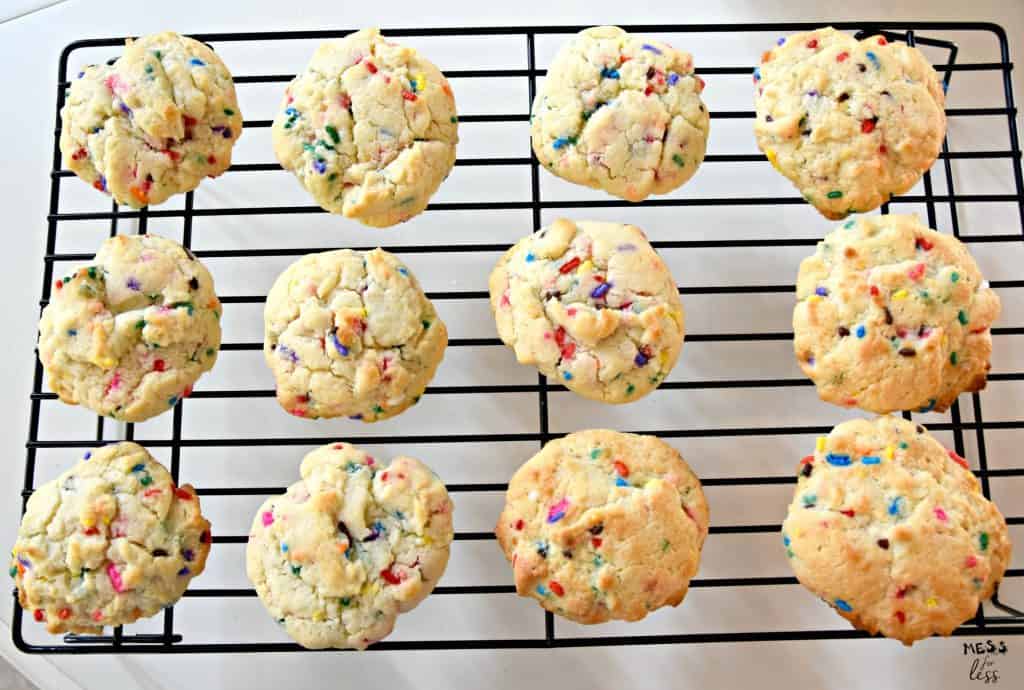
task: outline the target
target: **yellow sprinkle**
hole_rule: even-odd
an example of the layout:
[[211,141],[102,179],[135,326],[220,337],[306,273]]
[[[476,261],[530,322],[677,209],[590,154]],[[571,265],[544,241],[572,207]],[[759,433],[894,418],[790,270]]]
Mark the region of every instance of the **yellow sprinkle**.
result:
[[312,620],[316,622],[320,622],[326,620],[326,614],[322,611],[315,611],[312,616]]
[[948,346],[948,337],[947,335],[943,335],[942,342],[942,347],[945,348]]
[[84,527],[89,528],[95,526],[95,520],[91,517],[82,517],[81,522]]
[[659,363],[662,365],[666,364],[668,359],[669,353],[667,350],[662,350],[658,356]]
[[821,301],[822,297],[816,294],[813,294],[807,298],[808,303],[813,303]]
[[768,160],[773,167],[778,170],[778,165],[776,153],[773,149],[768,149],[765,153]]
[[102,518],[103,523],[109,525],[111,522],[112,518],[108,515],[104,515]]
[[926,602],[928,607],[932,608],[936,606],[937,606],[937,602],[935,598],[933,597],[929,597]]
[[816,441],[816,451],[821,452],[825,450],[827,439],[827,437],[823,436],[819,436]]
[[892,294],[892,299],[896,300],[900,300],[904,299],[908,296],[908,292],[904,289],[902,289]]
[[422,91],[426,84],[426,79],[424,74],[421,72],[415,76],[416,88],[417,91]]
[[885,455],[885,459],[891,461],[894,457],[894,447],[890,445],[886,447],[884,454]]
[[578,270],[580,272],[593,272],[593,264],[589,259],[579,265]]
[[362,317],[366,317],[368,314],[367,310],[365,308],[361,308],[360,311]]

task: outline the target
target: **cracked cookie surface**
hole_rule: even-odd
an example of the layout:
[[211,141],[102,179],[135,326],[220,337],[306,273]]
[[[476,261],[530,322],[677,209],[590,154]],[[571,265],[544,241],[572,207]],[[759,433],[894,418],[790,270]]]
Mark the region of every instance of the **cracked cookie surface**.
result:
[[616,26],[587,28],[564,45],[551,64],[532,109],[531,130],[533,149],[540,163],[553,174],[575,183],[602,190],[630,201],[640,201],[652,194],[666,194],[690,180],[703,160],[709,129],[709,115],[700,98],[705,83],[693,73],[693,57],[660,41],[630,35]]
[[117,236],[105,241],[91,264],[59,277],[39,323],[39,354],[51,389],[66,403],[83,405],[97,413],[123,421],[140,422],[168,410],[189,394],[195,381],[215,364],[221,336],[220,306],[209,271],[188,250],[170,240],[153,235]]
[[308,255],[293,263],[278,277],[268,295],[264,313],[265,329],[264,358],[276,378],[278,403],[293,416],[312,418],[351,416],[370,422],[394,416],[417,402],[440,364],[447,342],[447,330],[411,272],[393,255],[379,248],[368,252],[341,250]]
[[242,120],[231,74],[217,55],[207,45],[170,31],[128,41],[124,53],[111,65],[94,65],[84,68],[71,83],[61,115],[62,125],[60,144],[65,166],[99,190],[111,194],[118,203],[137,208],[161,203],[171,196],[195,189],[204,177],[217,177],[231,165],[232,148],[242,131]]
[[520,241],[501,258],[489,279],[491,305],[502,342],[514,349],[519,363],[536,365],[542,373],[585,397],[610,403],[630,402],[654,390],[666,377],[678,359],[684,340],[684,313],[676,285],[666,266],[638,227],[627,225],[561,219]]
[[959,625],[974,616],[980,602],[990,597],[1006,570],[1012,552],[1005,520],[994,504],[985,498],[965,459],[946,449],[921,426],[892,415],[869,420],[857,419],[836,426],[827,437],[819,437],[814,454],[803,458],[798,469],[798,484],[783,527],[783,543],[798,580],[859,629],[896,639],[909,644],[934,634],[949,635]]
[[398,614],[411,610],[430,593],[445,570],[453,535],[451,502],[442,481],[419,460],[397,456],[387,466],[348,443],[334,443],[313,450],[301,461],[301,480],[291,486],[285,494],[266,500],[253,519],[246,555],[247,573],[265,607],[293,639],[306,648],[364,648],[390,634]]
[[180,598],[193,577],[203,572],[210,547],[210,524],[201,514],[199,500],[190,484],[176,488],[168,471],[142,447],[129,441],[87,451],[83,460],[57,478],[40,486],[29,498],[13,551],[11,569],[22,608],[51,633],[69,632],[99,634],[103,627],[126,624],[154,615]]
[[823,400],[879,413],[901,410],[945,411],[961,392],[981,390],[985,385],[992,345],[990,328],[1000,312],[1000,300],[983,279],[976,262],[959,239],[930,230],[913,215],[879,215],[847,221],[818,243],[816,253],[802,261],[797,281],[797,302],[793,316],[795,354],[804,373],[814,381]]
[[779,39],[778,46],[765,52],[754,74],[756,115],[754,129],[758,145],[774,168],[790,180],[803,196],[827,218],[840,219],[850,213],[871,211],[887,201],[891,195],[907,192],[934,163],[946,132],[945,95],[937,74],[921,51],[902,42],[892,43],[877,35],[861,41],[828,27]]
[[306,69],[291,82],[272,126],[273,148],[282,167],[292,172],[321,207],[373,227],[388,227],[420,214],[454,165],[458,140],[455,98],[443,73],[413,49],[387,42],[376,29],[368,29],[320,45]]
[[701,548],[708,532],[709,513],[700,482],[676,450],[656,437],[620,433],[608,430],[584,430],[550,442],[540,452],[518,469],[509,484],[505,507],[496,526],[498,542],[512,565],[518,594],[536,599],[543,608],[580,623],[598,623],[613,619],[636,621],[662,606],[680,604],[699,565]]

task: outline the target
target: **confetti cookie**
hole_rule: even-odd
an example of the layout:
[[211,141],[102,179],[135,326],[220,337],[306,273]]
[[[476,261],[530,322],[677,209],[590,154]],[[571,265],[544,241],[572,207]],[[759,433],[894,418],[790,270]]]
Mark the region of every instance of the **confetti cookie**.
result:
[[517,471],[509,485],[505,506],[496,527],[498,541],[512,565],[518,595],[536,599],[544,608],[574,621],[589,624],[615,619],[634,621],[663,606],[680,604],[698,567],[701,549],[708,531],[709,513],[700,482],[675,449],[655,437],[619,433],[611,430],[584,430],[551,442]]
[[940,445],[924,428],[892,415],[869,420],[859,419],[839,424],[829,435],[818,439],[815,453],[801,460],[796,491],[783,527],[783,543],[798,580],[859,629],[897,639],[908,645],[933,634],[949,635],[958,625],[974,616],[979,603],[992,595],[1010,561],[1011,549],[1006,522],[994,504],[986,499],[964,459]]
[[273,148],[282,166],[293,173],[321,207],[373,227],[388,227],[420,214],[454,165],[458,138],[454,96],[443,74],[414,50],[387,42],[376,29],[365,29],[341,39],[325,42],[318,48],[307,68],[290,83],[272,128]]
[[815,383],[822,400],[881,413],[900,410],[945,411],[963,391],[978,391],[985,386],[992,343],[989,328],[1000,313],[1000,300],[983,279],[976,263],[960,240],[924,227],[913,215],[880,215],[849,220],[818,243],[816,253],[802,261],[797,282],[797,302],[793,317],[795,353],[802,369]]
[[89,266],[77,269],[55,281],[51,299],[40,320],[39,355],[52,390],[66,403],[83,405],[97,413],[127,422],[140,422],[168,410],[189,393],[196,380],[214,365],[220,343],[220,306],[209,271],[189,251],[171,240],[152,235],[130,236],[119,235],[105,241]]
[[829,219],[841,219],[850,213],[871,211],[889,200],[890,196],[908,191],[937,158],[945,133],[944,92],[936,73],[922,53],[904,43],[890,43],[879,35],[859,41],[830,27],[779,39],[777,47],[763,53],[761,65],[754,70],[756,118],[754,128],[758,144],[772,165],[795,185],[807,201]]
[[65,165],[96,189],[111,194],[117,202],[137,208],[161,203],[173,195],[195,189],[204,177],[217,177],[231,165],[232,148],[242,131],[242,122],[231,74],[217,55],[207,45],[170,31],[128,41],[123,55],[112,64],[88,66],[72,81],[61,116],[62,125],[60,145]]
[[443,358],[448,331],[410,271],[393,255],[379,248],[368,252],[341,250],[308,255],[295,262],[277,278],[266,300],[264,356],[277,381],[277,398],[282,407],[295,416],[313,418],[348,416],[371,422],[395,416],[417,402]]
[[300,464],[302,480],[292,485],[285,494],[268,499],[255,515],[247,548],[247,573],[264,605],[293,639],[306,648],[364,648],[390,634],[398,614],[411,610],[431,592],[446,568],[453,534],[451,501],[441,480],[419,460],[397,456],[387,467],[349,443],[334,443],[311,451]]
[[673,277],[639,228],[629,225],[561,219],[520,241],[503,256],[491,274],[489,283],[491,304],[500,337],[516,354],[519,363],[536,365],[541,372],[586,398],[618,404],[638,399],[655,389],[675,365],[682,348],[684,333],[683,309]]
[[587,28],[562,47],[552,63],[532,109],[531,130],[533,148],[540,163],[557,176],[578,184],[600,189],[630,201],[640,201],[652,194],[666,194],[690,180],[703,160],[709,129],[709,117],[700,97],[705,82],[693,73],[693,57],[662,42],[632,36],[616,26]]
[[46,623],[47,632],[100,633],[103,627],[127,624],[153,615],[180,598],[193,577],[203,572],[210,547],[210,523],[201,515],[199,499],[190,485],[176,488],[168,471],[142,447],[129,441],[87,451],[82,461],[56,479],[39,487],[29,499],[14,548],[10,574],[14,578],[21,607],[37,621]]

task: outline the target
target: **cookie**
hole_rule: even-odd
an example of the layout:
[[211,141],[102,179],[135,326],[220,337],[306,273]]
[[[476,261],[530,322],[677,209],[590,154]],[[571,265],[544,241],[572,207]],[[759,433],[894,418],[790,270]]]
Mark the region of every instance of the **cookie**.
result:
[[233,145],[242,132],[242,122],[231,73],[209,46],[170,31],[127,41],[124,53],[111,65],[94,65],[84,68],[71,83],[61,115],[60,148],[65,166],[96,189],[110,194],[120,204],[137,208],[161,203],[173,195],[195,189],[205,177],[216,177],[230,167]]
[[980,602],[992,596],[1010,561],[1011,549],[1006,522],[994,504],[985,498],[965,459],[941,446],[923,427],[893,416],[847,421],[817,440],[815,453],[804,458],[799,465],[797,488],[783,527],[783,545],[798,580],[859,629],[897,639],[908,645],[933,634],[948,635],[959,625],[974,616]]
[[348,443],[333,443],[314,450],[303,459],[300,471],[302,478],[282,495],[268,499],[254,517],[246,553],[247,573],[265,607],[293,639],[306,648],[364,648],[390,634],[398,614],[411,610],[430,593],[446,568],[453,534],[451,501],[441,480],[419,460],[397,456],[387,466]]
[[379,248],[368,252],[341,250],[308,255],[289,266],[276,280],[266,300],[264,358],[276,378],[278,403],[292,415],[310,418],[348,416],[371,422],[395,416],[418,401],[442,359],[447,342],[447,329],[409,270],[393,255]]
[[176,488],[168,471],[138,444],[123,442],[86,452],[83,459],[59,477],[40,486],[29,498],[13,550],[10,572],[15,582],[21,607],[38,622],[44,622],[48,632],[100,633],[103,627],[130,624],[140,618],[152,616],[181,597],[192,578],[203,572],[210,547],[210,524],[201,514],[199,500],[190,484]]
[[140,422],[172,408],[183,397],[188,396],[195,381],[215,364],[221,337],[221,308],[210,273],[189,251],[171,240],[152,235],[129,236],[119,235],[105,241],[92,262],[57,279],[39,324],[39,355],[46,372],[50,388],[66,403],[83,405],[101,415],[128,422]]
[[519,363],[536,365],[541,372],[584,397],[609,403],[631,402],[654,390],[673,368],[681,352],[684,335],[684,311],[673,278],[640,229],[631,225],[558,219],[553,224],[521,240],[502,256],[489,279],[491,305],[502,341],[514,350]]
[[913,215],[879,215],[847,221],[820,241],[815,254],[802,261],[797,281],[797,302],[793,316],[795,353],[801,368],[816,384],[822,400],[879,413],[901,410],[945,411],[963,391],[978,391],[985,386],[992,344],[990,327],[1001,311],[999,298],[983,279],[976,263],[960,240],[927,228]]
[[779,39],[777,47],[765,52],[760,65],[754,72],[756,118],[754,127],[757,143],[774,168],[790,180],[805,198],[827,218],[840,219],[851,213],[864,213],[911,189],[937,158],[946,130],[944,91],[937,74],[921,51],[902,43],[890,43],[882,36],[873,36],[862,41],[828,27]]
[[320,207],[372,227],[388,227],[420,214],[454,165],[458,138],[454,95],[443,74],[413,49],[387,42],[377,29],[365,29],[338,40],[322,43],[305,69],[290,84],[272,126],[273,149],[282,167],[292,172]]
[[584,30],[562,47],[548,69],[547,75],[533,104],[531,119],[532,147],[540,163],[553,174],[572,182],[601,190],[630,201],[640,201],[652,194],[667,194],[690,179],[703,161],[709,129],[709,115],[700,97],[705,82],[694,74],[692,55],[655,40],[630,35],[618,27],[604,26]]
[[505,507],[496,526],[498,542],[512,565],[518,595],[536,599],[543,608],[580,623],[598,623],[614,619],[634,621],[663,606],[680,604],[698,567],[701,549],[708,532],[709,512],[700,483],[676,450],[658,438],[597,429],[577,432],[548,443],[540,452],[518,469],[509,484]]

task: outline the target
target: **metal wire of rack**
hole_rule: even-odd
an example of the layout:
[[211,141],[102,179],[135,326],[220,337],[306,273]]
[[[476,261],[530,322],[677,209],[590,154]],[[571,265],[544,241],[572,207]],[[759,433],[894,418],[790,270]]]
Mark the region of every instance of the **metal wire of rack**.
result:
[[[945,191],[935,191],[930,172],[923,175],[924,195],[895,197],[890,203],[924,203],[929,227],[937,227],[937,208],[947,204],[952,234],[960,236],[958,210],[963,204],[1010,203],[1017,206],[1022,234],[972,234],[961,238],[968,243],[1024,243],[1024,187],[1007,37],[1000,25],[974,22],[845,22],[833,26],[948,51],[945,63],[936,65],[948,90],[955,72],[996,72],[1002,80],[1004,106],[946,109],[948,117],[1005,117],[1009,138],[1008,150],[952,151],[946,139],[939,157],[945,172]],[[370,650],[443,650],[576,647],[612,645],[846,639],[867,637],[866,633],[849,629],[690,633],[631,636],[556,637],[553,615],[546,611],[543,637],[524,639],[484,639],[383,641]],[[192,191],[186,195],[182,209],[122,211],[115,202],[109,212],[60,212],[61,184],[72,172],[63,169],[55,135],[41,306],[48,302],[55,262],[91,259],[91,254],[57,253],[58,224],[77,220],[108,221],[110,236],[117,234],[119,219],[137,219],[139,233],[145,233],[150,218],[181,218],[183,246],[191,246],[193,218],[207,216],[321,213],[319,206],[195,208]],[[23,637],[24,616],[15,596],[12,630],[14,644],[24,652],[37,654],[275,652],[304,650],[296,644],[236,641],[194,644],[175,631],[174,607],[164,611],[162,634],[127,634],[118,626],[111,635],[65,635],[62,644],[31,644]],[[390,37],[521,36],[526,55],[526,69],[444,70],[449,79],[507,77],[527,79],[529,100],[518,114],[460,115],[460,122],[527,122],[538,78],[547,72],[537,68],[537,36],[575,33],[586,27],[512,27],[385,30]],[[459,395],[525,393],[537,395],[537,432],[439,435],[361,436],[360,443],[415,443],[546,442],[557,435],[549,430],[548,382],[540,375],[534,385],[431,386],[426,393]],[[626,201],[543,201],[537,159],[531,156],[459,159],[457,166],[529,166],[531,198],[529,202],[470,202],[430,204],[428,211],[524,209],[532,212],[533,227],[541,227],[541,210],[631,206]],[[975,434],[979,476],[985,496],[990,496],[992,478],[1024,476],[1024,466],[990,470],[986,453],[985,430],[1024,428],[1024,419],[984,423],[979,393],[969,394],[974,421],[962,421],[959,401],[951,407],[951,422],[929,426],[952,433],[957,453],[963,454],[965,434]],[[104,418],[97,418],[95,439],[47,440],[40,437],[40,405],[57,397],[43,390],[43,369],[36,356],[22,497],[26,502],[34,488],[39,449],[88,448],[104,441]],[[182,437],[182,421],[188,399],[173,408],[170,438],[141,439],[146,446],[170,448],[170,472],[177,483],[183,447],[316,445],[337,439],[312,437],[199,439]],[[1013,172],[1014,194],[962,194],[954,189],[951,161],[993,158],[1009,159]],[[997,593],[990,603],[1001,614],[989,615],[980,605],[976,617],[956,630],[953,635],[1024,635],[1024,613],[1001,601]],[[944,31],[988,32],[999,41],[999,62],[957,63],[957,44],[918,33]],[[817,28],[811,23],[732,24],[624,26],[627,31],[681,33],[790,32]],[[649,433],[665,438],[825,433],[827,426],[660,429]],[[814,246],[816,237],[789,239],[672,240],[653,243],[659,249],[706,249]],[[646,206],[762,206],[804,204],[796,194],[782,197],[679,198],[647,200]],[[807,380],[774,378],[718,381],[666,381],[661,389],[785,388],[810,385]],[[295,31],[289,32],[200,34],[197,39],[214,43],[338,38],[349,31]],[[122,46],[123,38],[79,40],[67,46],[60,55],[57,90],[57,134],[68,81],[68,59],[75,49]],[[693,580],[692,588],[796,585],[794,577],[737,577]],[[300,255],[329,248],[198,250],[199,258],[243,258]],[[504,252],[505,244],[463,243],[452,245],[403,245],[394,251],[406,253]],[[733,285],[680,288],[681,294],[789,293],[792,285]],[[789,341],[787,331],[687,335],[689,342]],[[782,485],[795,483],[793,476],[703,477],[704,486]],[[244,496],[278,494],[284,487],[199,487],[199,496]],[[512,585],[438,586],[433,594],[492,595],[514,593]],[[711,525],[710,534],[750,534],[779,532],[779,524]],[[192,399],[273,397],[269,390],[195,390]],[[187,590],[185,598],[255,597],[253,589],[199,588]],[[428,292],[432,300],[486,300],[486,291]],[[451,493],[505,491],[504,483],[448,484]],[[236,84],[280,83],[292,79],[284,73],[235,76]],[[754,154],[708,154],[705,162],[759,163],[764,157]],[[451,339],[451,348],[501,346],[496,338]],[[750,73],[747,67],[700,67],[701,75],[733,75]],[[225,304],[260,304],[263,295],[232,295],[220,297]],[[234,164],[229,171],[264,171],[280,169],[276,163]],[[752,119],[753,111],[712,111],[711,119]],[[230,342],[221,346],[223,351],[261,350],[262,343]],[[491,532],[456,532],[456,541],[493,540]],[[213,544],[245,544],[247,535],[214,535]],[[992,281],[997,290],[1024,289],[1024,280]],[[1024,381],[1024,372],[991,374],[990,381]],[[993,335],[1024,336],[1024,327],[994,327]],[[270,120],[250,120],[246,129],[270,127]],[[1005,578],[1022,578],[1024,569],[1010,569]],[[1009,525],[1024,525],[1024,516],[1009,516]],[[134,439],[134,426],[127,424],[125,438]]]

